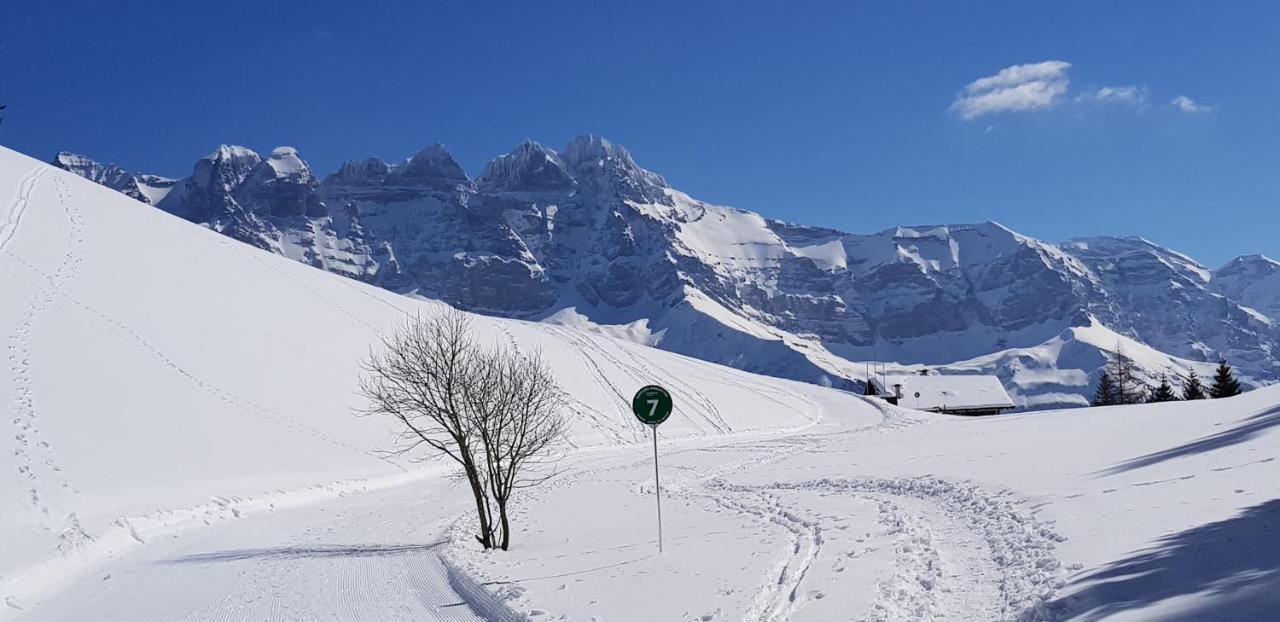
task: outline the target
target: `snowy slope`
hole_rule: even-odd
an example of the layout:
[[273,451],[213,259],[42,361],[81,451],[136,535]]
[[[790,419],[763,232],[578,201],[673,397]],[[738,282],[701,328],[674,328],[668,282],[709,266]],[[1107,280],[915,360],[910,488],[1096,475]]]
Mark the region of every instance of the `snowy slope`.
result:
[[[351,415],[356,362],[380,328],[439,304],[407,299],[250,248],[9,151],[0,150],[0,289],[0,325],[9,343],[0,393],[12,426],[0,481],[0,617],[20,620],[331,619],[421,620],[534,619],[881,620],[1273,619],[1280,606],[1279,520],[1280,388],[1270,387],[1225,400],[1040,412],[985,418],[953,418],[893,408],[820,387],[751,375],[570,328],[476,317],[485,334],[525,347],[543,347],[573,395],[573,439],[563,475],[519,502],[517,546],[509,553],[477,554],[469,539],[466,496],[431,466],[409,472],[370,453],[389,439],[386,427]],[[661,428],[666,553],[655,552],[652,453],[623,400],[636,386],[655,380],[675,388],[678,412]],[[1104,348],[1119,335],[1092,323],[1059,335],[1055,348],[1028,349],[1026,357],[1070,356],[1073,348]],[[1180,362],[1126,341],[1127,353],[1155,367]],[[621,336],[660,341],[670,333],[641,322]]]
[[667,549],[657,555],[650,520],[652,471],[647,460],[602,460],[537,494],[520,515],[529,526],[529,543],[506,555],[480,555],[466,545],[462,529],[450,554],[510,607],[533,616],[568,619],[825,620],[1273,620],[1280,610],[1280,546],[1273,535],[1280,520],[1280,483],[1274,455],[1280,442],[1280,388],[1273,387],[1224,400],[1052,411],[983,418],[929,417],[889,408],[890,419],[870,429],[837,414],[811,431],[671,452],[663,456]]
[[1217,364],[1193,361],[1171,356],[1108,328],[1093,318],[1088,326],[1072,327],[1036,346],[1010,349],[949,364],[940,368],[943,372],[991,374],[1000,378],[1020,408],[1031,410],[1072,406],[1087,406],[1098,375],[1118,350],[1136,364],[1140,381],[1150,386],[1157,386],[1163,374],[1177,391],[1193,369],[1202,378],[1210,378]]
[[[390,430],[380,421],[355,418],[357,365],[379,332],[411,315],[438,312],[440,303],[412,300],[251,248],[10,150],[0,150],[0,292],[0,330],[6,338],[8,356],[0,382],[0,403],[5,404],[6,447],[0,463],[0,596],[29,594],[78,562],[147,538],[146,530],[233,517],[236,503],[272,506],[419,477],[376,453],[390,442]],[[476,317],[477,328],[487,337],[545,351],[573,396],[572,440],[578,447],[645,440],[623,400],[641,385],[657,381],[689,396],[663,434],[680,437],[803,426],[819,415],[808,400],[788,394],[785,381],[770,381],[641,346],[558,327]],[[268,162],[282,176],[301,174],[279,151]]]

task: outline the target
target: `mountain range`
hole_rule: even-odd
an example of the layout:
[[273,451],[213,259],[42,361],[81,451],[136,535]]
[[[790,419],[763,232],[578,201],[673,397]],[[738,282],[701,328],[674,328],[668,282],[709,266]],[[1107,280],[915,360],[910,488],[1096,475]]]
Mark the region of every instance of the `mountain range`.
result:
[[403,161],[353,160],[321,179],[293,147],[277,147],[265,157],[246,147],[224,145],[197,161],[190,176],[177,180],[137,173],[64,151],[52,163],[179,217],[267,251],[404,294],[432,297],[475,312],[575,326],[758,373],[857,390],[879,360],[891,373],[926,368],[942,373],[998,374],[1020,407],[1031,409],[1086,404],[1107,355],[1120,348],[1143,368],[1147,380],[1208,373],[1221,357],[1230,360],[1246,384],[1256,386],[1280,380],[1280,263],[1259,255],[1242,255],[1216,270],[1140,237],[1095,237],[1055,243],[1024,236],[996,222],[956,225],[904,226],[866,235],[782,222],[751,212],[700,201],[670,186],[663,177],[639,166],[625,149],[596,135],[577,136],[560,152],[526,139],[472,179],[441,144],[431,145]]

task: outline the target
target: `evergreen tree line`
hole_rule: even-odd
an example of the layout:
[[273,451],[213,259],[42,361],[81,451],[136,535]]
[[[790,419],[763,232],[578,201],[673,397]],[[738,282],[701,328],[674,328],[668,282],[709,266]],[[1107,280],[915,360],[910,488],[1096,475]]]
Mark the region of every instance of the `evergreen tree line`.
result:
[[1171,401],[1229,397],[1240,394],[1243,390],[1232,369],[1225,359],[1221,359],[1210,384],[1207,388],[1193,369],[1181,383],[1181,391],[1176,391],[1170,383],[1168,374],[1162,374],[1158,385],[1152,388],[1138,377],[1139,366],[1118,345],[1099,377],[1092,405],[1096,406],[1167,402]]

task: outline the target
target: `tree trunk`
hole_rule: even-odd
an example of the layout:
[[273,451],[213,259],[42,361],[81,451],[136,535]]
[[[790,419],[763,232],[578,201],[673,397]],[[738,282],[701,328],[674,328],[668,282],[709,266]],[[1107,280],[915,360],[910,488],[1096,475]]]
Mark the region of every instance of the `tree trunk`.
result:
[[486,504],[486,495],[474,464],[468,462],[463,466],[476,503],[478,519],[480,524],[480,534],[476,535],[477,541],[481,543],[484,549],[490,549],[494,547],[491,521]]
[[502,534],[499,546],[504,551],[508,550],[510,529],[509,527],[508,514],[505,500],[499,502],[499,511]]

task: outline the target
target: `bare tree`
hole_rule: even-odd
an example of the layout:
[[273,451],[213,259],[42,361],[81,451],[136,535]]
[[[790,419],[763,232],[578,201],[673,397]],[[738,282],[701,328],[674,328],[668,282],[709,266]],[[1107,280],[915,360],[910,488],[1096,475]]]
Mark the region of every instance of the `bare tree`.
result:
[[557,447],[565,432],[565,422],[560,413],[566,400],[550,368],[539,351],[526,356],[502,347],[494,347],[482,354],[482,381],[475,384],[470,411],[477,418],[473,423],[483,446],[484,469],[482,474],[487,492],[498,512],[496,519],[489,517],[494,529],[495,546],[507,551],[510,541],[509,507],[512,495],[517,490],[539,484],[555,474],[552,467],[558,454]]
[[480,466],[475,457],[481,443],[474,427],[474,416],[466,411],[468,390],[475,385],[484,368],[476,355],[478,348],[471,335],[470,323],[465,314],[453,310],[428,319],[412,318],[382,339],[381,349],[373,351],[363,366],[365,373],[360,382],[360,390],[371,404],[360,414],[389,416],[401,427],[392,455],[406,455],[412,460],[421,460],[421,449],[425,447],[454,461],[461,467],[475,500],[480,533],[475,536],[485,549],[493,548],[492,531]]
[[566,428],[561,412],[565,398],[549,366],[539,352],[526,356],[499,344],[484,346],[474,339],[466,314],[453,310],[429,319],[411,319],[383,340],[381,351],[371,352],[360,389],[371,404],[362,414],[390,416],[401,426],[394,454],[420,459],[421,449],[446,456],[460,465],[474,497],[479,526],[476,538],[484,548],[509,548],[510,541],[509,507],[513,492],[547,480],[553,473],[544,467],[554,462],[556,447]]

